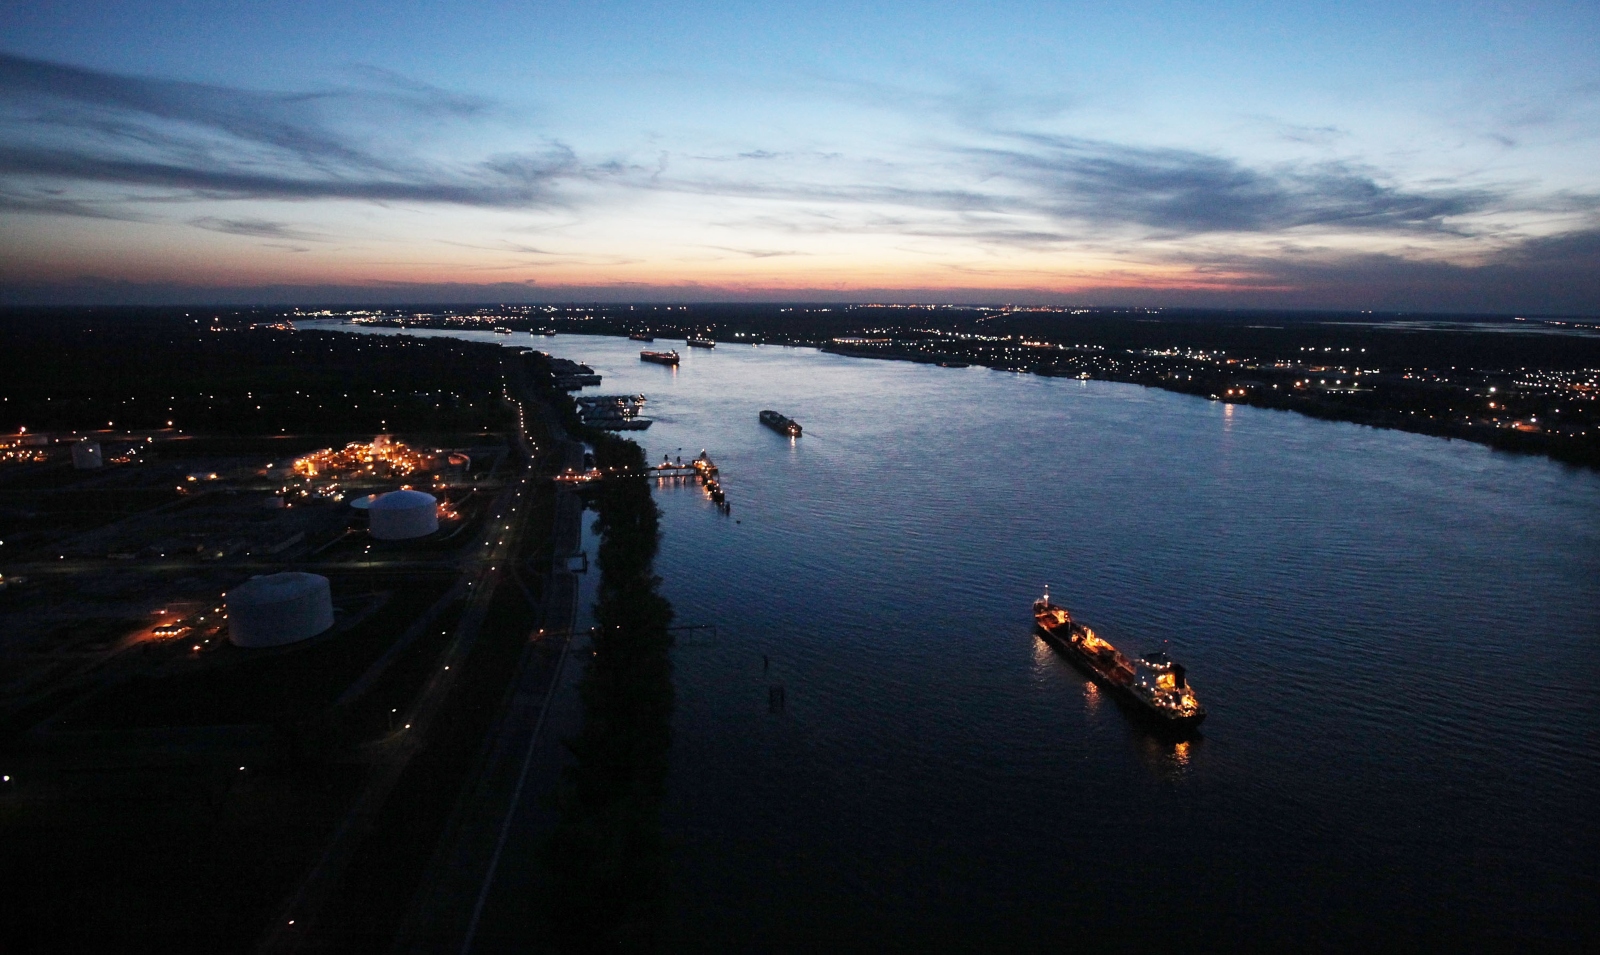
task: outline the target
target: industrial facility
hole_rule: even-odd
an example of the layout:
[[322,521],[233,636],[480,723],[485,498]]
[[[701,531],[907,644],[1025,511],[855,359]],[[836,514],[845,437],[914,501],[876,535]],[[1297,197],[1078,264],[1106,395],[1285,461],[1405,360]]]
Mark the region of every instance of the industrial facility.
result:
[[85,437],[72,445],[71,454],[74,468],[81,470],[89,470],[101,468],[104,464],[104,457],[101,444],[93,438]]
[[251,648],[275,647],[300,642],[322,633],[333,626],[334,619],[330,585],[327,577],[303,572],[283,572],[252,578],[225,594],[229,640],[237,646]]
[[426,536],[438,530],[438,501],[431,494],[413,490],[398,490],[379,496],[368,505],[369,529],[373,538],[387,541],[413,539]]

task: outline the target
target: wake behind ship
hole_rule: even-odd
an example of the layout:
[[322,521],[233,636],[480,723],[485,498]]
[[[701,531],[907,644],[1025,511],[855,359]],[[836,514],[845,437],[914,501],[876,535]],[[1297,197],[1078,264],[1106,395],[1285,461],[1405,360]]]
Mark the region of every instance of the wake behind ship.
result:
[[1131,660],[1085,625],[1074,622],[1068,609],[1051,603],[1047,587],[1045,594],[1033,603],[1036,626],[1050,642],[1061,649],[1087,670],[1096,683],[1120,694],[1166,726],[1174,728],[1195,728],[1205,719],[1206,713],[1187,681],[1185,668],[1171,660],[1164,651],[1154,651]]

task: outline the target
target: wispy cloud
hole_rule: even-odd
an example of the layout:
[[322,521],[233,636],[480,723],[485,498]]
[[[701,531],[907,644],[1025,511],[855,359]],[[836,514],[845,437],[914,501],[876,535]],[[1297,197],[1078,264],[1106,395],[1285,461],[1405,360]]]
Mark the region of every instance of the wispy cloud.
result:
[[[1134,146],[1099,140],[991,129],[996,92],[987,88],[935,98],[876,87],[855,93],[897,105],[969,114],[970,132],[991,145],[933,145],[902,151],[894,162],[875,155],[844,158],[835,152],[752,149],[675,171],[662,154],[649,164],[587,160],[559,141],[469,162],[428,161],[410,149],[385,147],[377,120],[403,118],[401,125],[480,119],[495,110],[487,100],[453,94],[382,71],[368,71],[379,88],[278,93],[128,76],[0,54],[0,181],[11,204],[83,215],[105,214],[106,205],[74,205],[75,197],[30,194],[20,183],[81,183],[206,198],[436,203],[503,208],[553,208],[570,202],[564,184],[581,180],[665,191],[884,209],[925,209],[957,214],[1030,214],[1081,228],[1139,226],[1168,233],[1271,232],[1318,224],[1365,230],[1441,231],[1450,219],[1482,210],[1498,198],[1488,191],[1454,188],[1424,191],[1387,184],[1375,170],[1346,163],[1256,167],[1231,158],[1192,150]],[[1051,242],[1048,228],[992,229],[978,223],[971,238],[1005,244]]]
[[464,164],[428,162],[409,150],[383,145],[383,128],[400,119],[402,126],[480,117],[490,110],[488,101],[455,95],[379,72],[379,90],[341,89],[308,93],[273,93],[120,75],[0,54],[0,176],[7,180],[84,182],[175,191],[211,198],[324,199],[425,202],[521,208],[560,205],[559,181],[598,172],[581,168],[571,150],[557,142]]
[[[1036,131],[1061,128],[1069,96],[1011,104],[1005,91],[979,84],[964,92],[932,94],[859,84],[841,92],[875,108],[931,117],[868,137],[724,142],[719,148],[668,149],[642,133],[635,151],[595,157],[522,125],[524,148],[460,158],[440,145],[483,140],[474,131],[503,125],[509,111],[488,98],[455,94],[381,70],[359,70],[353,85],[297,93],[261,91],[116,74],[0,54],[0,213],[177,221],[295,251],[337,238],[281,221],[282,205],[217,209],[216,200],[339,201],[567,212],[565,232],[543,229],[534,246],[495,238],[519,229],[510,216],[482,217],[484,233],[419,239],[503,253],[461,269],[587,269],[593,274],[641,259],[606,255],[604,214],[626,221],[646,192],[690,197],[689,225],[725,231],[684,240],[736,257],[754,275],[761,261],[810,254],[825,246],[794,238],[835,233],[878,237],[858,245],[911,254],[954,275],[1021,258],[1042,277],[1076,252],[1129,263],[1129,268],[1187,267],[1230,287],[1328,289],[1372,275],[1392,284],[1483,290],[1486,276],[1500,275],[1509,289],[1564,288],[1567,302],[1585,294],[1584,271],[1600,274],[1595,228],[1600,202],[1591,189],[1543,190],[1530,181],[1483,187],[1454,181],[1408,182],[1352,155],[1338,161],[1256,162],[1215,151],[1163,147]],[[1348,134],[1332,126],[1278,124],[1279,135],[1326,157]],[[665,248],[653,254],[657,262],[686,263]],[[1565,235],[1531,239],[1530,233],[1565,226]],[[1352,256],[1350,247],[1390,251]]]
[[142,221],[145,217],[130,213],[117,203],[100,201],[69,195],[65,189],[34,186],[30,187],[0,180],[0,211],[51,216],[63,216],[130,221]]
[[[324,237],[309,232],[297,229],[283,223],[266,220],[242,218],[199,217],[189,221],[191,225],[205,230],[234,235],[302,242],[319,240]],[[296,251],[306,251],[297,245]]]
[[1019,185],[1044,210],[1061,219],[1097,223],[1132,223],[1178,234],[1213,232],[1271,232],[1311,225],[1335,225],[1356,229],[1442,230],[1449,218],[1482,211],[1499,197],[1485,190],[1449,189],[1421,192],[1384,184],[1372,170],[1337,162],[1302,166],[1252,167],[1226,157],[1189,150],[1130,146],[1094,140],[1034,134],[1016,134],[1017,147],[972,149],[973,156],[993,173]]
[[711,249],[758,259],[799,256],[804,256],[812,254],[803,251],[783,250],[755,249],[720,246],[704,246]]
[[[561,186],[575,180],[608,180],[616,185],[722,196],[959,213],[1037,213],[1059,222],[1097,227],[1135,225],[1180,234],[1226,231],[1262,232],[1333,223],[1356,229],[1439,230],[1451,218],[1480,210],[1497,197],[1481,190],[1446,189],[1424,192],[1386,184],[1377,172],[1345,163],[1260,168],[1214,154],[1032,133],[993,133],[990,146],[926,146],[890,163],[874,155],[845,159],[836,152],[748,149],[710,167],[669,172],[664,157],[644,166],[618,160],[586,161],[559,141],[466,163],[430,162],[403,148],[382,148],[370,133],[374,118],[402,116],[410,124],[480,118],[495,110],[488,100],[448,93],[383,71],[369,71],[380,88],[274,93],[128,76],[0,55],[0,176],[8,182],[77,182],[215,198],[407,202],[514,208],[556,207],[569,201]],[[973,113],[973,124],[984,124],[995,92],[978,88],[970,93],[939,98],[939,110]],[[1045,229],[978,229],[973,238],[1003,242],[1050,242]],[[64,197],[23,199],[13,187],[10,202],[80,214],[103,214],[104,206],[74,206]],[[874,87],[871,97],[896,103],[895,90]],[[930,108],[925,95],[908,105]]]

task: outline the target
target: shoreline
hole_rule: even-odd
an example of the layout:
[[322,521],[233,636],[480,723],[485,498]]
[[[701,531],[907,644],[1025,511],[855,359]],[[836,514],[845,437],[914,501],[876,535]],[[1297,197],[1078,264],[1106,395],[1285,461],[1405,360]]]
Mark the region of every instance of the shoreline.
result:
[[[1239,396],[1221,397],[1229,390],[1227,377],[1219,376],[1204,380],[1178,380],[1149,373],[1107,374],[1103,369],[1074,373],[1034,364],[1008,364],[965,352],[909,354],[906,341],[889,340],[884,348],[853,347],[830,340],[819,341],[783,336],[748,340],[749,344],[812,348],[820,352],[858,359],[902,361],[936,366],[947,361],[973,367],[1050,377],[1106,381],[1149,387],[1183,395],[1270,410],[1289,412],[1320,420],[1342,422],[1383,430],[1391,430],[1452,441],[1462,440],[1514,455],[1546,458],[1562,465],[1600,471],[1600,448],[1542,431],[1459,423],[1439,417],[1414,418],[1417,409],[1355,407],[1335,401],[1319,400],[1316,392],[1301,394],[1276,392],[1266,388],[1251,388]],[[358,324],[400,330],[420,329],[437,332],[488,331],[462,328],[440,323],[382,320]],[[599,337],[625,337],[627,332],[614,329],[562,328],[560,334]],[[670,339],[672,335],[664,333],[658,337]]]

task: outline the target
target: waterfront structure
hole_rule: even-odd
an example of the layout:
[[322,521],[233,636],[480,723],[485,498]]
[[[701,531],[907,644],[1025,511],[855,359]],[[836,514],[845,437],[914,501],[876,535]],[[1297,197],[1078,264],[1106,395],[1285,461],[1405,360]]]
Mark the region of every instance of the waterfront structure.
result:
[[260,648],[286,645],[308,639],[329,629],[334,623],[330,586],[327,577],[301,572],[284,572],[270,575],[254,577],[224,594],[227,612],[229,640],[239,647]]

